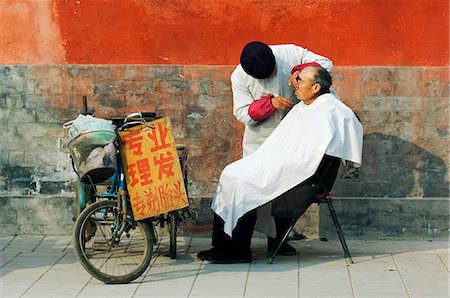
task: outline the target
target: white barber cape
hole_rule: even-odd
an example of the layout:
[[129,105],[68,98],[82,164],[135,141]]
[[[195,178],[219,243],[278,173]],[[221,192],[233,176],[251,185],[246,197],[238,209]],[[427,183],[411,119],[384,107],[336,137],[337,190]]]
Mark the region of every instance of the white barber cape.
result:
[[[320,95],[311,105],[306,105],[302,102],[295,105],[269,137],[256,152],[232,163],[225,167],[221,174],[218,186],[211,206],[212,210],[224,220],[224,231],[230,236],[239,219],[248,212],[269,202],[309,178],[316,172],[324,154],[361,164],[363,132],[362,126],[353,111],[331,94]],[[270,226],[264,232],[273,236],[274,227]],[[273,224],[273,220],[266,219]]]

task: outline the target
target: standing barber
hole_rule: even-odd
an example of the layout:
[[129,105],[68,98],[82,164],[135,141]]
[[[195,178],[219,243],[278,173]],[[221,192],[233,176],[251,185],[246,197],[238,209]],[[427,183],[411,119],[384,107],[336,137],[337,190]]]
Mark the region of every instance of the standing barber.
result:
[[[298,65],[310,62],[317,62],[331,74],[333,69],[333,65],[331,60],[294,44],[276,45],[269,45],[255,41],[249,43],[243,48],[240,59],[240,63],[232,73],[231,78],[233,97],[233,111],[236,118],[245,125],[243,140],[243,158],[255,152],[274,130],[291,107],[298,102],[288,81]],[[258,219],[255,228],[272,236],[283,233],[289,225],[289,220],[270,217],[271,204],[257,208]],[[279,249],[279,254],[286,255],[296,255],[296,249],[286,243]],[[274,242],[272,237],[268,237],[268,251],[271,251]],[[271,222],[267,222],[266,218],[271,218]]]

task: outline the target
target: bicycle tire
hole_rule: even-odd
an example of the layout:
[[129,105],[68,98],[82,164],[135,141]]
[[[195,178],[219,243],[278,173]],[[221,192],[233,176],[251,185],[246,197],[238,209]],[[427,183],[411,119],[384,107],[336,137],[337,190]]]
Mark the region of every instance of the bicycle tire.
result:
[[170,211],[168,214],[168,219],[169,237],[170,235],[169,244],[169,256],[172,260],[177,258],[177,235],[178,215],[178,211],[174,210],[176,211]]
[[152,258],[153,248],[153,238],[152,233],[147,223],[138,221],[133,221],[131,211],[128,212],[127,221],[127,232],[124,232],[118,239],[114,237],[112,232],[116,223],[121,221],[119,214],[117,212],[117,201],[106,200],[104,201],[98,201],[88,206],[80,215],[75,223],[74,232],[74,251],[76,256],[80,263],[87,272],[95,278],[107,284],[118,284],[129,283],[143,274],[148,267]]

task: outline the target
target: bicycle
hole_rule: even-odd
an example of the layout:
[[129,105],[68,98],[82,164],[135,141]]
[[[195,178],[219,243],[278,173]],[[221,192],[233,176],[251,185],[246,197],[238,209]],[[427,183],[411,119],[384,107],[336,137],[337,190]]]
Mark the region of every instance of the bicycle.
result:
[[[80,182],[78,194],[80,208],[80,213],[76,219],[74,227],[74,251],[77,258],[86,271],[99,280],[109,284],[120,283],[129,283],[143,274],[149,265],[153,254],[153,245],[157,244],[158,238],[155,226],[168,227],[170,239],[169,255],[172,259],[176,259],[177,249],[176,242],[178,225],[185,218],[195,219],[195,213],[191,212],[187,207],[141,220],[136,220],[132,210],[125,179],[124,168],[117,144],[115,144],[116,158],[114,173],[110,178],[105,181],[101,178],[96,177],[96,181]],[[135,113],[123,118],[112,119],[116,128],[115,133],[133,126],[142,124],[158,118],[155,113]],[[177,151],[185,185],[187,185],[187,168],[188,148],[182,145],[177,145]],[[73,168],[77,172],[75,164]]]

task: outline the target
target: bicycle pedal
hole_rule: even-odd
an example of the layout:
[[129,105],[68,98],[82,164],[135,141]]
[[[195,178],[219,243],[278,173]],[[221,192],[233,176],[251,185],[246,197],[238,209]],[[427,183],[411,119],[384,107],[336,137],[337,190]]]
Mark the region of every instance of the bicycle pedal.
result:
[[108,240],[104,239],[96,239],[92,245],[92,248],[95,250],[107,250],[109,249],[109,245]]
[[98,239],[100,240],[95,240],[92,246],[95,251],[105,251],[110,249],[110,246],[107,240],[103,239]]
[[109,246],[105,244],[106,245],[93,246],[94,251],[106,251],[110,250],[110,247]]

